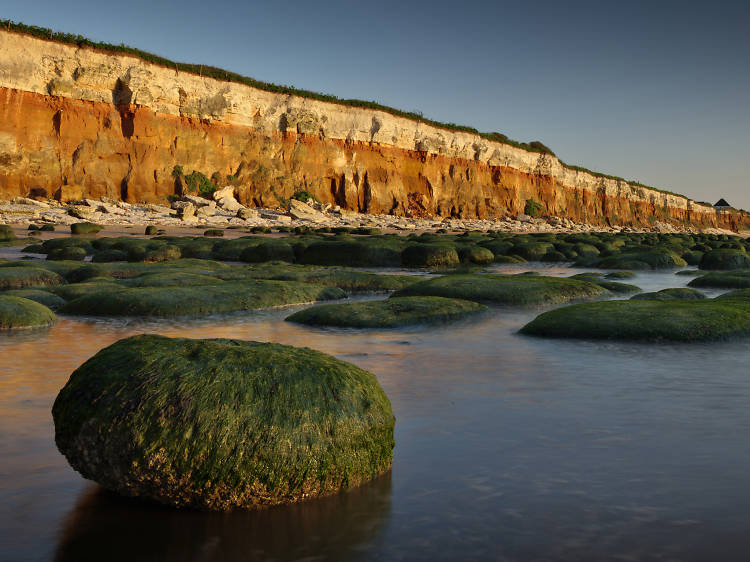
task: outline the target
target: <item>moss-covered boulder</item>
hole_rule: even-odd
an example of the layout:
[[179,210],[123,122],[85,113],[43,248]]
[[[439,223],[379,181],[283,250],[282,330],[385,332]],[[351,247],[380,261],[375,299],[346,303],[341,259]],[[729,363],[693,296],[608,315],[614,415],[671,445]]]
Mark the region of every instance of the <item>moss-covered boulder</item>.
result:
[[750,256],[743,250],[721,248],[712,250],[703,255],[699,263],[699,268],[703,270],[733,270],[750,268]]
[[691,280],[688,284],[690,287],[705,288],[722,288],[735,289],[750,288],[750,270],[735,270],[737,271],[709,273]]
[[602,274],[592,273],[584,273],[571,276],[570,279],[576,279],[591,282],[613,293],[625,294],[641,292],[640,288],[634,285],[613,281],[603,278]]
[[462,299],[479,302],[513,305],[530,305],[564,303],[571,300],[597,297],[606,293],[605,289],[595,284],[585,281],[533,275],[470,275],[448,275],[419,282],[396,292],[393,296],[437,296]]
[[483,265],[492,263],[494,260],[494,254],[488,249],[481,246],[475,246],[463,246],[458,248],[458,253],[461,263],[468,264],[474,264]]
[[450,267],[460,264],[460,259],[459,255],[454,246],[442,244],[415,244],[404,249],[401,254],[401,261],[404,266],[409,267]]
[[686,266],[687,262],[673,251],[667,249],[656,248],[642,251],[625,252],[601,259],[590,264],[605,269],[631,269],[636,270],[651,269],[655,270],[660,269],[666,269]]
[[311,349],[248,341],[172,339],[152,334],[127,338],[105,348],[77,369],[59,394],[52,409],[56,445],[74,469],[108,489],[129,496],[142,496],[171,506],[223,510],[289,503],[329,494],[364,483],[387,471],[392,464],[394,418],[389,401],[373,374],[347,363]]
[[75,223],[70,225],[71,233],[75,235],[89,235],[96,234],[104,228],[103,226],[88,222],[83,222],[79,223]]
[[38,267],[24,266],[11,266],[15,264],[9,264],[9,267],[0,267],[0,291],[8,289],[41,286],[60,285],[64,280],[60,275],[52,271]]
[[315,306],[298,312],[286,318],[287,321],[308,325],[319,326],[365,328],[390,328],[416,324],[439,323],[454,320],[486,309],[486,307],[477,303],[464,300],[439,297],[397,297],[379,301],[335,304]]
[[14,296],[8,296],[4,294],[0,294],[0,330],[6,330],[48,326],[56,323],[56,316],[50,309],[43,305],[30,299]]
[[631,279],[637,276],[636,274],[630,271],[614,271],[616,272],[611,272],[604,275],[604,279],[615,280]]
[[397,266],[401,265],[401,243],[384,240],[371,241],[364,239],[355,241],[341,240],[314,242],[305,248],[298,261],[303,264],[320,265],[337,265],[361,267]]
[[184,315],[200,315],[259,309],[324,300],[346,298],[346,293],[339,288],[291,282],[258,280],[250,280],[241,282],[227,282],[217,285],[190,287],[178,286],[121,288],[103,291],[92,285],[87,293],[67,303],[60,311],[68,314],[98,316],[113,316],[166,317]]
[[689,288],[669,288],[654,292],[641,293],[633,296],[630,300],[658,300],[675,299],[698,300],[706,299],[706,297],[703,293],[697,290]]
[[70,246],[66,247],[58,248],[50,250],[47,254],[47,260],[62,261],[84,261],[87,254],[86,249],[82,247]]
[[15,234],[10,226],[2,224],[0,224],[0,241],[6,241],[13,240],[16,238]]
[[246,263],[259,263],[271,261],[281,261],[293,263],[297,260],[293,248],[289,243],[279,240],[270,240],[256,245],[250,246],[243,250],[239,257],[239,260]]
[[555,309],[542,314],[521,329],[521,333],[545,337],[595,339],[666,341],[678,341],[687,342],[713,340],[750,334],[750,301],[744,302],[738,299],[708,299],[702,300],[661,299],[657,300],[640,300],[610,301],[578,304]]
[[[391,275],[336,268],[318,266],[294,265],[282,262],[266,262],[259,264],[255,264],[243,269],[245,276],[249,278],[285,281],[293,281],[338,287],[344,290],[354,292],[374,292],[391,291],[400,289],[420,281],[421,277],[410,275]],[[223,278],[224,274],[218,274]]]
[[65,304],[65,300],[62,298],[48,291],[37,289],[15,289],[1,292],[0,295],[7,296],[19,297],[31,300],[43,305],[48,308],[54,310]]

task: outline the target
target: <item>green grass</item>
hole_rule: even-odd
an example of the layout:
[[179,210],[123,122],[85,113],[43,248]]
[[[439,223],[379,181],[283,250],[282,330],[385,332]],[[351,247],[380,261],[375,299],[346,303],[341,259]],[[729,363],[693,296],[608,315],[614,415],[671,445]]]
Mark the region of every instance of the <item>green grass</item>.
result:
[[298,312],[286,318],[287,321],[309,325],[318,326],[364,328],[391,328],[409,325],[439,323],[455,320],[486,309],[483,305],[463,300],[438,297],[397,297],[380,301],[334,304],[315,306]]
[[525,305],[560,304],[576,299],[594,298],[606,294],[606,290],[595,284],[585,281],[530,275],[448,275],[419,282],[396,292],[394,296],[436,296],[507,305]]
[[48,326],[56,323],[56,316],[50,309],[39,303],[29,299],[16,296],[8,296],[4,294],[0,294],[0,331],[8,330]]
[[104,349],[76,370],[59,394],[52,409],[56,444],[73,468],[83,476],[124,495],[145,497],[172,506],[225,510],[295,502],[357,486],[387,471],[392,463],[394,418],[389,400],[374,375],[348,363],[310,349],[250,341],[173,339],[152,335],[128,337]]

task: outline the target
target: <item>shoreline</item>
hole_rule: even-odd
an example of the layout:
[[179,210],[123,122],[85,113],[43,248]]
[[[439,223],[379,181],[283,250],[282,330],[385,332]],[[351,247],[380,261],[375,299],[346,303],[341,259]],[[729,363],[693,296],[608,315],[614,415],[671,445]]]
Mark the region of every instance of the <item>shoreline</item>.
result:
[[54,224],[57,234],[69,234],[69,225],[81,222],[90,222],[103,226],[100,235],[146,235],[133,229],[155,226],[163,230],[165,235],[202,235],[207,229],[224,229],[226,237],[235,238],[255,227],[263,227],[271,229],[305,227],[313,229],[328,228],[378,228],[384,233],[406,234],[437,231],[460,232],[471,230],[517,233],[576,233],[580,232],[633,233],[702,233],[747,236],[750,232],[745,233],[716,228],[698,229],[694,227],[685,228],[657,221],[652,228],[642,228],[616,225],[608,227],[577,223],[562,217],[532,217],[525,215],[488,219],[469,219],[430,217],[413,218],[379,214],[363,214],[316,203],[308,204],[293,200],[289,210],[243,207],[231,195],[224,194],[214,201],[193,196],[187,196],[169,206],[152,204],[131,204],[104,198],[100,200],[88,199],[65,204],[54,200],[37,200],[25,198],[15,198],[11,201],[0,201],[0,223],[12,227],[17,236],[28,229],[29,225]]

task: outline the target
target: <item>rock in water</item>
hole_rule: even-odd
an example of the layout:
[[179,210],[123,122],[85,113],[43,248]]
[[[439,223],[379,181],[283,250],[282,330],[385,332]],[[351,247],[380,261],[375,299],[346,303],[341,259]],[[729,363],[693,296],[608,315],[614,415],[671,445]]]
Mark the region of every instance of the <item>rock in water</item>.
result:
[[122,340],[100,351],[75,371],[57,397],[52,410],[56,444],[74,469],[108,489],[130,496],[139,496],[177,507],[186,506],[216,510],[288,503],[328,494],[363,483],[389,470],[392,461],[394,417],[388,399],[372,373],[314,350],[276,344],[231,340],[194,340],[143,334]]

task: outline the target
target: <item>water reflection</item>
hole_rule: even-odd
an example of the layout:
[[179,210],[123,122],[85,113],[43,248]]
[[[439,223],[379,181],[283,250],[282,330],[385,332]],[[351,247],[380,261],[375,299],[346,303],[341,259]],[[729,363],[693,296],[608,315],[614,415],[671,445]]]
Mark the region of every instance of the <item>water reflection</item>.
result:
[[373,482],[338,495],[293,505],[263,510],[220,513],[178,510],[119,496],[94,485],[84,491],[65,521],[55,556],[57,562],[116,561],[202,562],[219,561],[223,562],[265,560],[353,560],[378,540],[379,532],[390,513],[391,475],[387,473]]

